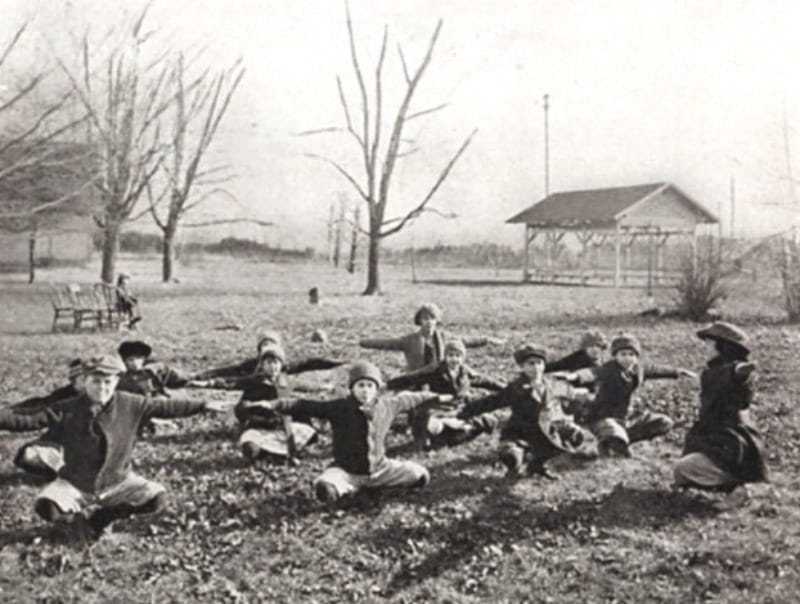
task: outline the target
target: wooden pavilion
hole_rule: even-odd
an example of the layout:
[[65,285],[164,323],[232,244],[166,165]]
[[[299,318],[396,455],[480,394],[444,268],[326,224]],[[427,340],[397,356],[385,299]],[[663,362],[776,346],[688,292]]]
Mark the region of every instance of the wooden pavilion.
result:
[[[506,223],[525,224],[523,281],[530,281],[535,274],[536,280],[544,282],[557,282],[562,274],[555,272],[553,264],[553,252],[567,234],[574,235],[580,247],[581,266],[577,274],[572,274],[586,284],[590,273],[595,276],[604,274],[595,267],[586,267],[589,248],[613,245],[613,267],[606,271],[609,278],[613,274],[614,287],[633,281],[628,279],[631,268],[630,250],[635,245],[646,243],[648,262],[648,286],[654,278],[657,282],[662,268],[662,251],[669,238],[676,236],[688,238],[695,250],[698,226],[718,224],[718,219],[702,205],[671,183],[655,183],[634,186],[553,193],[509,219]],[[540,235],[544,253],[544,267],[531,265],[531,246]]]

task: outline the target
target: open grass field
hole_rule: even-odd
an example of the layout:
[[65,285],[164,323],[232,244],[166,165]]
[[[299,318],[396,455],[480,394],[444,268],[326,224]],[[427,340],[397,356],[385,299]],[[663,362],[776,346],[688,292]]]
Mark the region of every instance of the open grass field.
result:
[[[483,436],[463,447],[417,455],[407,452],[407,436],[393,435],[390,450],[421,462],[431,470],[433,480],[426,490],[364,499],[349,510],[327,510],[312,501],[309,482],[329,463],[330,441],[326,435],[306,452],[300,467],[250,466],[234,446],[234,417],[205,415],[181,420],[179,428],[139,441],[135,454],[135,470],[168,486],[171,507],[163,515],[125,520],[90,549],[76,549],[34,516],[31,504],[40,484],[16,471],[12,454],[30,435],[0,434],[0,602],[699,602],[797,602],[800,597],[800,401],[798,327],[783,324],[778,285],[763,275],[760,281],[743,282],[722,309],[725,317],[741,323],[750,334],[760,370],[759,395],[753,413],[768,446],[772,484],[753,490],[749,505],[730,511],[717,511],[719,496],[670,490],[671,471],[697,407],[698,385],[689,380],[649,382],[639,391],[643,402],[677,420],[675,432],[658,441],[633,446],[633,459],[557,460],[560,481],[506,480],[494,460],[497,435]],[[254,351],[257,326],[270,326],[283,332],[290,358],[322,353],[370,358],[391,375],[402,369],[400,354],[359,350],[357,340],[368,335],[406,333],[419,302],[433,300],[445,309],[444,329],[457,334],[491,334],[507,340],[504,345],[471,350],[468,362],[483,372],[509,379],[515,371],[510,351],[525,339],[542,342],[558,354],[572,350],[582,328],[598,327],[610,334],[630,330],[642,340],[646,358],[699,370],[705,359],[693,323],[638,318],[636,313],[652,304],[641,291],[513,285],[440,284],[443,279],[517,279],[518,274],[469,271],[421,271],[420,278],[440,282],[411,284],[407,271],[385,267],[383,297],[359,297],[365,279],[321,266],[272,265],[211,258],[181,268],[181,284],[163,285],[157,282],[158,261],[123,259],[120,267],[132,272],[145,317],[138,335],[152,343],[158,359],[189,371],[244,358]],[[0,399],[12,401],[62,385],[66,361],[89,352],[113,350],[130,333],[51,334],[47,282],[94,282],[99,271],[94,267],[39,272],[40,283],[29,287],[20,276],[4,276],[0,283]],[[341,387],[345,371],[337,370],[300,378]],[[319,285],[324,302],[317,307],[307,304],[307,289]],[[329,345],[311,344],[310,333],[318,327],[328,332]],[[235,323],[244,329],[215,329]]]

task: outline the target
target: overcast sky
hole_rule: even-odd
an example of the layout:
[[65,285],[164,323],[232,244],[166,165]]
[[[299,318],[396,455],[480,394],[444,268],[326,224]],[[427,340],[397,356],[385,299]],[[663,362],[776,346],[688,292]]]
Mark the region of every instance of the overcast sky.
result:
[[[484,241],[519,244],[522,227],[503,224],[505,219],[543,197],[544,149],[542,95],[550,93],[550,190],[555,191],[670,181],[721,216],[726,233],[730,227],[730,180],[736,179],[736,234],[767,234],[797,220],[784,149],[784,115],[798,176],[800,172],[800,46],[797,35],[800,3],[792,1],[686,0],[682,1],[446,0],[350,0],[360,58],[371,76],[384,23],[389,26],[385,116],[399,103],[401,75],[396,48],[400,43],[410,63],[417,63],[439,18],[445,22],[433,60],[416,98],[417,110],[447,102],[446,109],[410,123],[406,134],[422,147],[398,167],[389,214],[398,215],[418,202],[450,155],[475,127],[479,133],[435,199],[435,208],[459,214],[452,221],[428,215],[388,243],[407,246],[413,235],[416,245]],[[341,74],[355,108],[356,90],[348,53],[343,3],[335,0],[154,0],[151,19],[176,47],[191,49],[205,44],[212,60],[221,66],[241,56],[248,70],[209,161],[231,163],[239,177],[228,186],[240,203],[219,200],[208,205],[204,214],[251,215],[278,223],[265,240],[287,246],[323,246],[330,203],[342,195],[356,199],[348,184],[323,163],[304,156],[309,152],[330,156],[358,172],[358,150],[346,135],[296,136],[302,130],[343,124],[334,75]],[[136,0],[4,1],[2,33],[14,26],[13,16],[34,18],[34,26],[58,49],[68,33],[107,26],[142,5]],[[44,49],[42,38],[30,52]]]

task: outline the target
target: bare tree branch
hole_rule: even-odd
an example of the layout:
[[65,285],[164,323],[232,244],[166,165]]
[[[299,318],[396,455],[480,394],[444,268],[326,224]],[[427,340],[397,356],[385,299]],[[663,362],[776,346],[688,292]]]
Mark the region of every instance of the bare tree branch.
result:
[[295,133],[294,132],[294,136],[307,136],[326,133],[340,133],[346,131],[339,127],[327,127],[325,128],[321,128],[303,131]]
[[212,226],[223,224],[248,223],[251,223],[266,227],[270,226],[274,226],[274,223],[256,219],[244,218],[237,218],[235,219],[218,219],[204,222],[183,224],[184,227],[190,228],[194,228]]
[[455,164],[466,149],[477,132],[477,128],[467,137],[458,150],[453,156],[438,177],[429,191],[419,204],[410,212],[395,226],[387,230],[381,231],[381,237],[383,238],[398,232],[411,220],[419,216],[420,212],[424,209],[433,196],[447,177]]
[[348,173],[340,164],[329,158],[317,154],[309,153],[304,153],[306,157],[317,159],[330,164],[354,187],[362,199],[363,199],[369,203],[370,199],[366,193],[358,183],[353,176]]
[[411,121],[412,119],[436,112],[448,106],[449,104],[445,103],[435,107],[413,113],[407,116],[405,119],[406,122]]

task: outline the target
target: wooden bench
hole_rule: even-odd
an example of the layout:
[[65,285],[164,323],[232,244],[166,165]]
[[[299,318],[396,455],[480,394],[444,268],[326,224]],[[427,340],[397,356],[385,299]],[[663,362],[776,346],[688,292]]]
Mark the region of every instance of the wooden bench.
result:
[[86,328],[97,330],[106,329],[118,329],[121,323],[116,301],[115,289],[111,284],[102,283],[91,285],[82,285],[74,283],[55,287],[51,291],[50,298],[54,313],[52,327],[53,332],[65,329],[76,331]]

